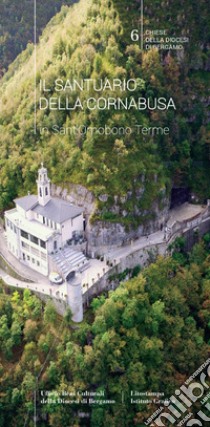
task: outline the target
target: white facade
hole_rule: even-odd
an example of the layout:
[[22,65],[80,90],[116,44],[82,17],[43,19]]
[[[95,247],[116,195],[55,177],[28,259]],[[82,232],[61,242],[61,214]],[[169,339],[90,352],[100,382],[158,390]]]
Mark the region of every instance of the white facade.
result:
[[46,276],[50,273],[49,268],[49,256],[54,253],[63,249],[69,239],[71,239],[74,232],[83,232],[83,214],[80,208],[74,206],[60,199],[51,198],[50,191],[50,181],[48,178],[47,171],[43,166],[38,172],[38,178],[37,182],[38,192],[37,196],[31,195],[15,200],[16,206],[14,209],[5,212],[5,221],[7,237],[7,244],[10,252],[23,263],[35,270]]
[[63,246],[66,244],[69,239],[72,239],[74,231],[79,231],[83,230],[83,217],[81,214],[80,216],[73,218],[69,220],[62,224],[61,232],[62,236],[62,242]]

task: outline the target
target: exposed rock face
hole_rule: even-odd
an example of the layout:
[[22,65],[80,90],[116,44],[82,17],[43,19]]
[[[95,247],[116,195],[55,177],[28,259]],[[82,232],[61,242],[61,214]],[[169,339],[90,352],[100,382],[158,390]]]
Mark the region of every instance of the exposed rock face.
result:
[[84,208],[84,214],[88,216],[92,214],[92,212],[94,212],[96,204],[96,200],[93,194],[84,187],[85,186],[72,184],[71,185],[68,189],[66,188],[57,187],[54,185],[51,186],[51,194],[54,196],[60,197],[68,201],[73,204],[77,205],[83,208]]
[[[86,234],[88,241],[88,254],[101,255],[110,247],[115,246],[122,246],[129,243],[132,240],[144,235],[152,233],[161,229],[168,219],[169,201],[164,193],[161,204],[162,206],[162,210],[157,201],[154,201],[153,205],[150,210],[146,210],[142,211],[139,207],[135,206],[134,209],[134,214],[139,217],[149,217],[145,219],[141,225],[134,229],[129,229],[121,223],[102,220],[98,220],[94,222],[90,221],[90,218],[97,209],[97,200],[93,194],[83,186],[72,184],[67,188],[63,189],[52,185],[52,195],[60,197],[74,204],[84,208],[84,215],[86,218]],[[132,196],[132,192],[128,192],[128,194],[123,197],[117,196],[114,197],[114,202],[109,211],[110,212],[125,218],[128,214],[126,207],[126,203]],[[105,204],[108,198],[109,197],[105,194],[99,196],[99,201]],[[136,201],[140,200],[144,189],[140,189],[138,194],[136,194]]]
[[163,228],[168,218],[168,207],[169,209],[168,202],[162,211],[157,209],[151,212],[156,215],[153,220],[148,220],[143,224],[134,229],[127,230],[125,226],[119,223],[115,223],[106,221],[96,221],[94,224],[88,223],[86,233],[87,231],[88,245],[89,253],[93,253],[96,255],[101,255],[107,251],[109,247],[116,246],[122,246],[129,243],[134,239],[136,239],[143,235],[150,234]]

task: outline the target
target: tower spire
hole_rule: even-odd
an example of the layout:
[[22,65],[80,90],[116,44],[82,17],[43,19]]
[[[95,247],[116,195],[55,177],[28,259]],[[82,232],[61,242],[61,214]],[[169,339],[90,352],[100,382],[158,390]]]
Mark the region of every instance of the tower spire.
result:
[[41,163],[41,167],[38,171],[37,187],[38,193],[38,201],[41,206],[45,206],[49,201],[51,197],[50,192],[50,180],[48,177],[47,170],[48,169],[44,168],[43,162]]

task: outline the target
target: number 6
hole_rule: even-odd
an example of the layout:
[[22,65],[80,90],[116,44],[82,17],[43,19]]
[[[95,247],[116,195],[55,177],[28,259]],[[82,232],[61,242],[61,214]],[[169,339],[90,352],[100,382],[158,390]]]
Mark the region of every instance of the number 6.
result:
[[133,31],[132,29],[131,36],[131,40],[135,42],[138,41],[139,41],[139,33],[138,29],[134,29]]

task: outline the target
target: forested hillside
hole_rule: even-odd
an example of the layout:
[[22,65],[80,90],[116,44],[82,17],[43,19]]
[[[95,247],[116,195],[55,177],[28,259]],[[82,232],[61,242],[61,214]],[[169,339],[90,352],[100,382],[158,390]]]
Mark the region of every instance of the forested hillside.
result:
[[[0,15],[1,19],[0,32],[0,78],[7,69],[10,63],[15,59],[18,54],[25,49],[28,43],[34,43],[35,37],[36,35],[37,41],[39,36],[49,20],[59,11],[62,5],[70,5],[76,1],[72,0],[38,0],[35,4],[35,0],[22,0],[19,2],[16,0],[3,0],[0,4]],[[36,32],[35,29],[35,23],[36,25]]]
[[[2,80],[2,111],[0,115],[1,172],[0,177],[0,209],[5,208],[17,194],[22,194],[35,188],[37,168],[43,158],[54,184],[66,185],[70,182],[87,186],[98,199],[98,211],[96,217],[135,226],[148,219],[154,214],[154,202],[161,210],[170,194],[172,185],[189,187],[202,202],[210,196],[210,159],[209,130],[207,110],[208,100],[208,68],[206,18],[207,2],[199,2],[199,20],[196,21],[196,9],[192,11],[192,2],[167,2],[167,7],[160,7],[160,2],[147,1],[145,5],[145,28],[170,27],[170,34],[187,34],[190,40],[181,59],[175,53],[161,52],[154,50],[141,52],[140,44],[132,41],[130,33],[139,18],[139,2],[122,2],[107,0],[82,0],[78,5],[64,9],[50,21],[44,32],[37,50],[36,69],[36,136],[34,132],[34,67],[35,55],[32,44],[18,57]],[[54,82],[56,78],[65,79],[92,79],[97,80],[134,79],[138,82],[136,90],[132,95],[152,100],[160,97],[173,98],[176,105],[176,110],[134,110],[96,109],[91,111],[87,109],[69,111],[64,108],[64,99],[61,98],[62,111],[49,109],[39,110],[39,100],[43,93],[40,89],[40,80],[45,80],[51,97],[56,97]],[[133,127],[143,125],[147,127],[169,127],[170,133],[164,136],[145,136],[134,133],[121,136],[93,134],[56,134],[51,131],[55,124],[59,127]],[[112,210],[116,195],[124,200],[119,210]],[[82,96],[83,101],[94,94],[84,89]],[[107,90],[93,95],[109,97],[111,92]],[[77,91],[70,94],[70,102],[74,103],[78,95]],[[131,93],[127,91],[122,97],[131,97]],[[40,132],[44,126],[49,132]],[[119,96],[118,90],[110,95]]]
[[[186,0],[182,1],[178,0],[158,0],[154,1],[146,0],[144,3],[144,22],[146,29],[167,29],[172,36],[177,35],[188,35],[190,38],[190,43],[187,49],[186,65],[190,68],[206,68],[208,62],[209,64],[209,56],[207,53],[209,45],[210,36],[209,19],[209,10],[210,2],[205,0],[198,1],[194,0]],[[137,0],[112,0],[124,23],[125,32],[129,38],[129,34],[131,21],[134,28],[136,23],[140,24],[141,8],[141,1]],[[187,62],[189,59],[193,62]]]
[[[43,308],[40,301],[27,290],[22,294],[16,291],[9,295],[2,286],[0,296],[0,341],[1,345],[0,362],[0,427],[22,427],[26,421],[28,427],[33,427],[34,401],[34,393],[37,383],[37,419],[39,427],[77,427],[82,426],[89,427],[144,427],[144,422],[159,406],[153,404],[131,403],[131,391],[164,393],[163,399],[169,397],[209,357],[210,345],[210,248],[210,235],[206,235],[203,241],[195,245],[190,254],[181,253],[179,248],[171,258],[160,258],[144,270],[139,276],[121,284],[117,290],[110,292],[108,299],[103,296],[92,301],[92,309],[86,313],[86,319],[80,326],[72,328],[69,312],[61,323],[50,302]],[[79,392],[104,392],[102,399],[117,402],[113,404],[83,404],[79,403],[63,404],[57,402],[56,393],[76,393]],[[47,391],[55,392],[50,397],[56,403],[40,402],[47,399]],[[78,414],[86,413],[85,419]]]

